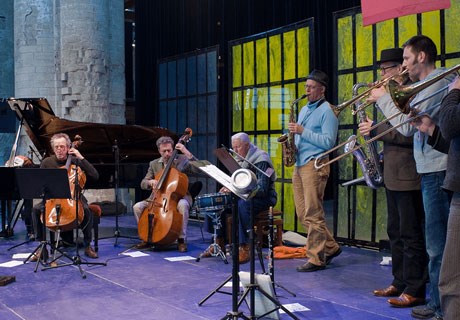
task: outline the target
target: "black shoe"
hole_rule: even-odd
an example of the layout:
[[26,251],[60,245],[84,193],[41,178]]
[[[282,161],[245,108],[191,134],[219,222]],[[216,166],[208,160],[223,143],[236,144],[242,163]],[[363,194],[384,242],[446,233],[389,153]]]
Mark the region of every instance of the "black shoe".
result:
[[433,309],[426,305],[421,305],[423,306],[417,306],[411,309],[411,316],[418,319],[433,319],[431,318],[435,317],[435,312]]
[[312,272],[320,270],[324,270],[325,268],[325,266],[321,266],[315,265],[309,262],[304,264],[303,265],[296,268],[297,271],[300,272]]
[[331,255],[327,256],[326,255],[325,261],[326,259],[325,264],[328,265],[329,265],[333,258],[334,258],[340,255],[342,252],[341,248],[339,247],[337,251],[336,249],[336,252]]

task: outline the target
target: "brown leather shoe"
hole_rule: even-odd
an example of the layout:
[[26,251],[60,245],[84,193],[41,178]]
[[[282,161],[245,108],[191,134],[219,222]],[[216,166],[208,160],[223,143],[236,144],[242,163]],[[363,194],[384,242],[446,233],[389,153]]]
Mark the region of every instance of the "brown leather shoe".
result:
[[141,249],[145,249],[150,248],[151,245],[149,243],[142,241],[144,242],[138,243],[140,244],[135,245],[135,248],[141,250]]
[[387,300],[392,306],[404,308],[405,307],[411,307],[423,304],[425,303],[425,299],[423,298],[414,297],[405,293],[402,293],[399,297],[395,298],[392,298]]
[[86,247],[84,252],[87,257],[95,259],[98,258],[98,254],[93,250],[91,246],[87,246],[89,247]]
[[43,261],[47,261],[48,259],[48,253],[47,249],[44,250],[42,256],[42,250],[40,249],[33,254],[29,261],[32,262],[37,262],[39,259],[40,257]]
[[242,264],[246,263],[250,261],[250,257],[249,246],[248,244],[244,244],[239,247],[239,263]]
[[396,297],[400,295],[401,293],[395,286],[391,285],[386,288],[373,290],[373,294],[376,296],[385,297]]
[[179,238],[181,239],[178,239],[178,251],[182,253],[187,252],[187,246],[184,240],[184,239]]

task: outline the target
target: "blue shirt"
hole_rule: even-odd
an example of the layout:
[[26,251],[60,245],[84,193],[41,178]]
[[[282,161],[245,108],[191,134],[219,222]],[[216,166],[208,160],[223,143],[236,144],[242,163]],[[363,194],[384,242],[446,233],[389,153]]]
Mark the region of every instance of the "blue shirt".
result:
[[295,144],[297,148],[296,161],[296,166],[302,166],[322,153],[332,148],[335,144],[337,136],[338,126],[338,120],[333,111],[329,103],[325,101],[318,107],[321,100],[308,104],[302,108],[299,114],[297,123],[303,126],[304,129],[301,135],[295,134]]

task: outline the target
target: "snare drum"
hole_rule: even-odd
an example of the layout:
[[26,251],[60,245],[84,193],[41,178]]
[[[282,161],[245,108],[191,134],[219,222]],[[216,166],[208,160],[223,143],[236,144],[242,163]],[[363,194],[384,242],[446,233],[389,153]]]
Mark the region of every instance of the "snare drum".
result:
[[207,194],[200,196],[196,197],[195,202],[198,211],[216,211],[225,209],[231,207],[232,203],[231,193],[215,193],[213,194]]

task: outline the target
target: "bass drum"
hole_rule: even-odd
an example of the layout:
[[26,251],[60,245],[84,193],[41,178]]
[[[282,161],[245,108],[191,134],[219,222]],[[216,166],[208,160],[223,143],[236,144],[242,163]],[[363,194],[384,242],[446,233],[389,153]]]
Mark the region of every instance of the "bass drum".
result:
[[195,204],[198,211],[217,211],[226,209],[231,208],[232,204],[232,195],[229,193],[214,193],[212,194],[206,194],[195,198]]

